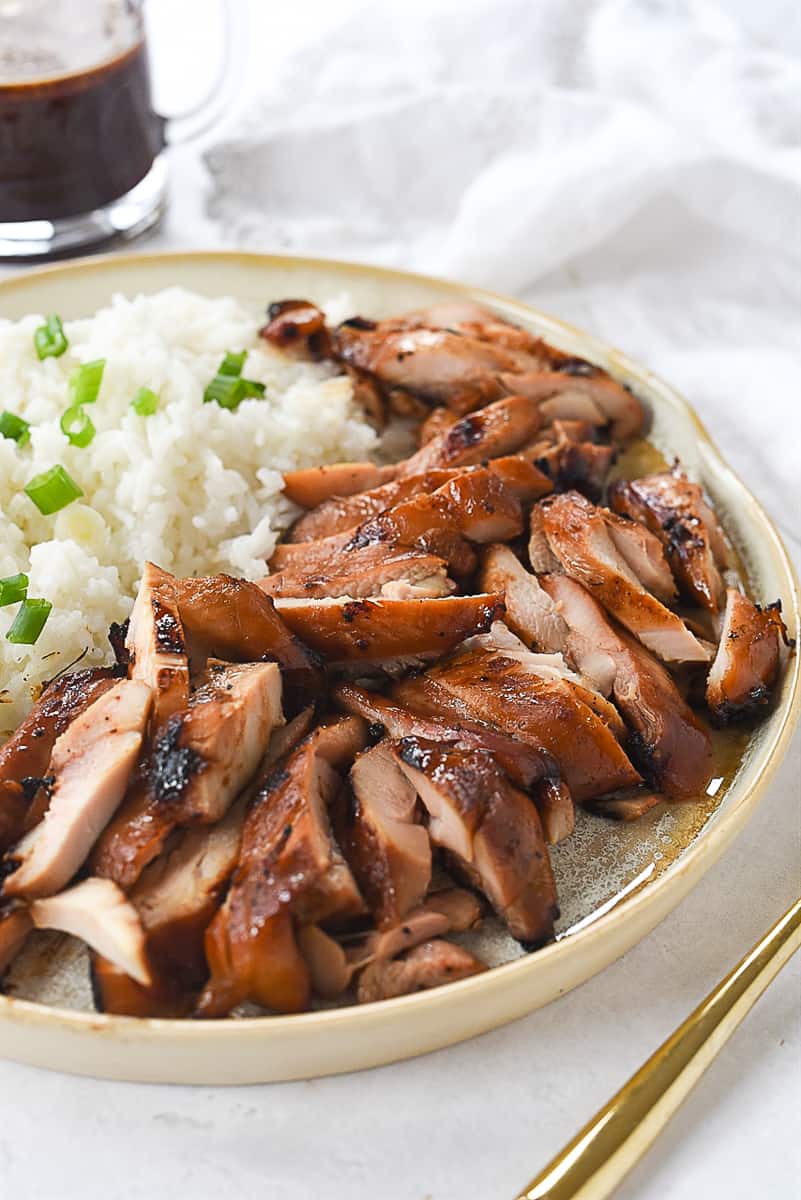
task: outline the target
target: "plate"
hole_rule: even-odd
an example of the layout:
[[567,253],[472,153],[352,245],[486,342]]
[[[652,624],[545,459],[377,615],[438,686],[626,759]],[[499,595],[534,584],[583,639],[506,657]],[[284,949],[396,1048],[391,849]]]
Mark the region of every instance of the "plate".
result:
[[[609,965],[646,935],[680,902],[740,831],[758,803],[784,751],[801,706],[798,656],[791,659],[772,709],[757,728],[732,749],[702,802],[661,807],[633,825],[620,825],[582,814],[576,834],[552,853],[563,911],[556,942],[525,956],[505,937],[482,947],[492,962],[519,955],[479,976],[435,990],[370,1005],[341,1007],[297,1015],[211,1021],[181,1021],[116,1017],[65,1007],[65,991],[32,999],[0,996],[0,1055],[42,1067],[106,1078],[172,1083],[241,1084],[314,1077],[386,1064],[443,1047],[504,1024],[552,1001]],[[66,319],[89,315],[117,293],[151,292],[176,284],[210,295],[230,294],[260,310],[270,299],[302,295],[322,303],[347,292],[351,309],[373,317],[452,297],[475,299],[566,350],[601,364],[636,391],[651,413],[650,441],[668,458],[678,453],[687,471],[706,486],[742,559],[755,598],[766,602],[780,596],[791,636],[799,634],[799,594],[790,560],[769,517],[723,460],[694,411],[672,388],[621,352],[564,323],[519,302],[460,285],[401,272],[324,260],[222,252],[110,256],[34,271],[0,283],[0,314],[14,319],[28,312],[58,312]]]

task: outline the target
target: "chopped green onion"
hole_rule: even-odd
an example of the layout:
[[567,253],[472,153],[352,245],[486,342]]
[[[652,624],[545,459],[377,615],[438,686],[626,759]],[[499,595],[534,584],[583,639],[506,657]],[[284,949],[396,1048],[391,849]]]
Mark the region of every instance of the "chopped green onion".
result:
[[214,401],[222,407],[234,411],[245,398],[261,398],[265,392],[265,385],[258,382],[226,375],[218,374],[205,389],[204,396],[204,404]]
[[105,359],[99,359],[82,365],[74,372],[69,381],[69,388],[71,403],[71,407],[92,403],[96,401],[100,388],[106,361]]
[[71,445],[82,448],[88,446],[95,437],[96,429],[92,421],[80,405],[74,405],[65,411],[60,422],[61,429],[68,439]]
[[22,418],[8,411],[2,411],[0,415],[0,436],[15,441],[21,447],[27,444],[30,440],[29,423]]
[[218,374],[229,376],[240,376],[247,356],[247,349],[237,353],[231,352],[227,352],[218,370]]
[[25,600],[29,580],[25,574],[20,574],[0,579],[0,608]]
[[157,410],[159,398],[155,392],[148,388],[142,386],[137,392],[134,398],[131,402],[131,407],[139,416],[152,416]]
[[246,350],[237,353],[227,352],[214,378],[204,391],[204,403],[216,401],[220,406],[234,411],[245,398],[262,398],[265,393],[265,384],[241,378],[241,372],[248,353]]
[[51,314],[46,317],[45,324],[37,328],[34,334],[34,344],[38,358],[42,360],[48,357],[57,357],[62,355],[68,347],[68,342],[64,332],[60,317],[56,314]]
[[25,599],[17,613],[11,626],[5,636],[8,641],[16,644],[33,645],[39,637],[52,609],[52,604],[44,599]]
[[49,515],[60,510],[84,494],[82,490],[69,475],[61,465],[57,465],[31,479],[24,490],[43,515]]

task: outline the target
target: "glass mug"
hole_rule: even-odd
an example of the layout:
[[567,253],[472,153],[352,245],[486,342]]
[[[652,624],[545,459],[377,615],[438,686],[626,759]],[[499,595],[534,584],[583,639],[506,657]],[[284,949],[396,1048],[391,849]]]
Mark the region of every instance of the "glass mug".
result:
[[155,224],[163,212],[166,192],[165,145],[206,130],[221,114],[232,80],[233,51],[243,12],[242,0],[227,0],[223,14],[225,28],[218,79],[200,106],[178,117],[166,118],[153,111],[142,0],[0,0],[0,260],[55,256],[84,250],[114,238],[132,238]]

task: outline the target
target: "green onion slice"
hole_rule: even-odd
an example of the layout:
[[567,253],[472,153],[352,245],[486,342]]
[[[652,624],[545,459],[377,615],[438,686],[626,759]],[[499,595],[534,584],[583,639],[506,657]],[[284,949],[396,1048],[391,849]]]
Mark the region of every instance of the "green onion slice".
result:
[[137,392],[134,398],[131,402],[131,407],[139,416],[152,416],[157,410],[159,399],[158,395],[152,390],[143,386]]
[[33,645],[39,637],[52,609],[52,605],[48,600],[36,598],[24,600],[15,617],[13,622],[6,635],[8,641],[16,644]]
[[27,575],[20,573],[19,574],[0,579],[0,608],[25,600],[29,581]]
[[251,380],[218,374],[205,389],[203,402],[208,403],[214,401],[222,407],[231,410],[236,410],[241,402],[247,398],[262,398],[265,392],[265,385]]
[[2,411],[0,415],[0,436],[15,441],[21,447],[27,444],[30,440],[29,423],[22,418],[8,411]]
[[64,332],[60,317],[56,314],[51,314],[46,317],[45,324],[36,329],[34,335],[34,344],[39,361],[49,357],[57,357],[62,355],[68,347],[68,342]]
[[88,415],[80,405],[74,405],[65,411],[60,422],[61,429],[68,439],[71,445],[82,448],[88,446],[94,438],[96,433],[96,428]]
[[94,403],[97,399],[103,376],[106,360],[100,359],[84,364],[75,371],[69,381],[69,390],[71,402],[71,407]]
[[238,377],[241,373],[245,361],[247,356],[247,349],[237,353],[231,352],[227,352],[218,370],[218,374],[234,376]]
[[61,465],[57,465],[31,479],[24,489],[25,492],[43,515],[49,515],[60,510],[84,494],[80,488]]

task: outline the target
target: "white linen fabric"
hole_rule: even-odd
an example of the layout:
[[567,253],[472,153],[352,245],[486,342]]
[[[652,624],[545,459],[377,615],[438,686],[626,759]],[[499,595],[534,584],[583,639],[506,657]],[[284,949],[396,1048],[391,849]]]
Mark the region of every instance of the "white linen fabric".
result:
[[799,395],[801,380],[801,62],[745,32],[723,8],[703,0],[405,0],[346,6],[341,22],[312,36],[268,75],[236,126],[205,154],[213,182],[207,210],[233,242],[380,262],[458,278],[522,296],[615,342],[677,385],[691,399],[736,469],[746,477],[787,533],[798,537]]

